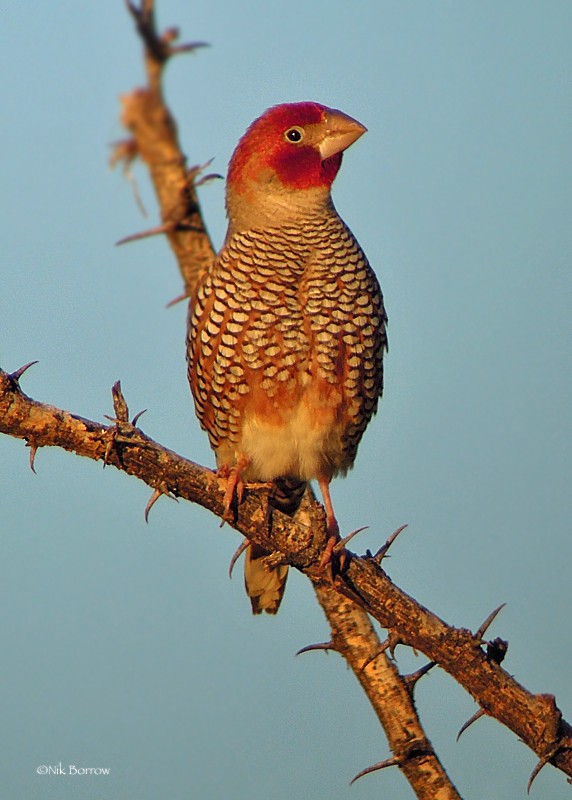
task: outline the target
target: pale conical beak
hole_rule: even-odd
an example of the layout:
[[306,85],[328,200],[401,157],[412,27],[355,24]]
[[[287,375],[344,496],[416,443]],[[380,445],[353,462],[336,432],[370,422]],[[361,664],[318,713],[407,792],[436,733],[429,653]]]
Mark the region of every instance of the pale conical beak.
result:
[[323,138],[319,145],[319,149],[322,160],[326,160],[332,156],[345,150],[367,131],[367,128],[350,116],[336,109],[328,109],[323,124],[325,128],[325,133]]

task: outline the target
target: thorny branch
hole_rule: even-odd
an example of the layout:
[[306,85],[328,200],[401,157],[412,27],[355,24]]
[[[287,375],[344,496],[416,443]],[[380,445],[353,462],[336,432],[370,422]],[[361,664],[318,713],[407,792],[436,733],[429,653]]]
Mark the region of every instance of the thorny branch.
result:
[[[181,168],[185,161],[178,143],[175,123],[165,103],[162,90],[163,69],[169,57],[179,52],[192,52],[193,44],[174,49],[172,44],[179,32],[171,30],[160,36],[155,24],[153,0],[142,0],[139,9],[128,0],[128,7],[144,45],[144,55],[148,85],[146,89],[137,91],[123,97],[123,123],[131,132],[130,151],[141,154],[149,169],[161,207],[163,225],[156,230],[167,234],[184,280],[186,295],[192,297],[197,281],[215,254],[204,225],[195,188],[211,176],[204,176],[197,181],[200,171],[196,168],[185,175]],[[432,749],[421,759],[407,751],[403,744],[411,737],[410,722],[415,719],[415,729],[422,732],[413,701],[396,669],[392,668],[385,654],[379,656],[376,670],[366,671],[353,655],[355,642],[360,641],[375,652],[382,647],[365,614],[348,599],[344,605],[345,613],[338,609],[335,602],[326,602],[327,591],[316,588],[317,595],[333,630],[337,629],[342,651],[363,686],[386,732],[392,751],[399,749],[401,756],[400,766],[418,797],[430,799],[429,787],[439,784],[441,800],[454,800],[459,797]],[[170,163],[170,178],[159,168],[162,148],[156,144],[162,140],[169,149]],[[388,686],[397,688],[394,694],[393,725],[388,726],[386,691]],[[306,509],[297,516],[305,516],[306,525],[312,527],[311,513]],[[161,130],[154,126],[156,120],[167,121]],[[152,505],[159,496],[156,490],[148,506]],[[353,631],[353,638],[344,637],[350,627]],[[365,633],[360,637],[356,633],[360,626]]]
[[[333,586],[327,586],[316,570],[326,540],[325,517],[322,507],[315,502],[303,509],[308,516],[302,522],[273,511],[271,529],[268,524],[266,489],[247,494],[231,527],[268,549],[279,551],[286,561],[314,581],[333,630],[333,649],[338,649],[356,669],[360,681],[377,659],[375,647],[368,635],[362,638],[363,616],[352,612],[352,607],[340,605],[339,594],[346,597],[377,620],[389,633],[389,650],[399,643],[408,645],[423,653],[456,679],[485,711],[508,727],[539,756],[539,764],[551,763],[572,777],[572,728],[563,718],[552,695],[529,693],[482,648],[487,643],[468,630],[451,627],[396,586],[371,555],[360,557],[346,550],[344,569],[333,576]],[[115,400],[115,424],[104,425],[29,398],[20,390],[18,372],[10,374],[0,370],[0,432],[25,440],[30,447],[57,446],[86,457],[104,462],[144,481],[156,491],[198,503],[219,516],[223,514],[224,484],[214,473],[161,446],[127,421],[128,413],[121,398]],[[385,700],[389,691],[387,685],[381,694]],[[331,613],[344,608],[337,619]],[[386,713],[376,703],[377,714]]]
[[[386,733],[393,754],[392,765],[399,767],[420,800],[432,800],[437,797],[446,800],[460,800],[460,796],[446,773],[422,727],[413,702],[413,691],[416,680],[414,676],[401,677],[396,666],[382,647],[370,619],[365,611],[347,598],[342,598],[326,581],[315,585],[316,594],[332,630],[331,649],[336,649],[345,659],[360,683]],[[365,769],[353,781],[365,774]]]
[[136,90],[122,97],[122,124],[130,133],[130,139],[117,144],[111,158],[112,162],[126,158],[132,160],[138,155],[147,166],[161,208],[162,224],[153,232],[165,234],[176,258],[183,278],[186,296],[190,296],[199,276],[207,269],[212,261],[214,250],[203,221],[196,193],[196,183],[202,171],[201,167],[188,167],[178,141],[176,124],[164,100],[162,90],[162,71],[169,58],[179,53],[191,53],[206,44],[199,42],[175,46],[179,31],[171,29],[161,36],[156,33],[152,0],[144,0],[139,8],[127,0],[127,6],[134,19],[138,31],[144,43],[147,86]]
[[[319,504],[308,502],[294,520],[274,511],[271,531],[268,527],[267,497],[263,489],[247,495],[233,527],[252,540],[282,554],[283,559],[309,576],[332,629],[332,640],[324,646],[337,650],[353,669],[386,732],[394,756],[359,774],[394,764],[402,770],[419,798],[459,798],[421,727],[412,701],[415,682],[436,663],[451,674],[475,699],[483,713],[503,722],[540,756],[528,786],[547,762],[572,775],[572,729],[563,719],[552,695],[531,695],[499,666],[507,646],[501,639],[488,644],[482,640],[489,620],[476,632],[452,628],[395,586],[379,565],[393,537],[374,556],[358,557],[347,551],[343,570],[335,570],[331,584],[315,571],[326,539],[323,510]],[[159,37],[154,22],[153,0],[141,0],[140,8],[125,0],[144,45],[147,86],[122,97],[122,119],[132,138],[117,144],[114,159],[131,161],[139,155],[148,167],[160,206],[163,223],[146,234],[165,233],[177,260],[189,297],[199,277],[209,267],[214,254],[195,193],[201,168],[188,169],[177,138],[177,127],[162,97],[162,69],[173,54],[192,52],[204,43],[175,45],[179,33],[173,28]],[[164,493],[195,502],[222,516],[224,487],[213,472],[191,462],[151,440],[130,419],[119,385],[114,386],[114,424],[103,425],[28,398],[19,387],[24,368],[11,374],[0,371],[0,432],[26,440],[31,449],[31,466],[38,446],[56,446],[113,466],[143,480],[155,490],[147,509]],[[389,656],[398,642],[415,648],[430,658],[430,663],[412,676],[401,676]],[[368,613],[388,630],[388,640],[382,645],[369,620]]]

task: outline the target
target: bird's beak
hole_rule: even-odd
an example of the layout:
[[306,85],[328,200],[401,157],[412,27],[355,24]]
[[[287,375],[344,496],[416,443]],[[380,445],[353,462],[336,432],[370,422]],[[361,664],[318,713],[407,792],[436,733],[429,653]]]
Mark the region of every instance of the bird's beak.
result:
[[323,124],[325,128],[325,133],[319,145],[320,154],[323,161],[332,156],[345,150],[367,131],[367,128],[353,118],[336,109],[327,109]]

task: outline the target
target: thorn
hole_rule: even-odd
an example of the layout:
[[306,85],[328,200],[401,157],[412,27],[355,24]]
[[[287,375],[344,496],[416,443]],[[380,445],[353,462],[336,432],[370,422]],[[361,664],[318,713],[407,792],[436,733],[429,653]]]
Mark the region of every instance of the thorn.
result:
[[120,246],[124,244],[161,234],[166,234],[172,232],[177,226],[172,222],[166,222],[159,226],[134,234],[124,237],[116,242],[116,246]]
[[389,632],[388,637],[386,641],[390,656],[395,661],[395,650],[398,645],[403,644],[403,640],[401,640],[394,632]]
[[547,763],[544,759],[541,759],[536,765],[531,775],[527,784],[527,794],[530,794],[530,789],[531,791],[532,784],[541,770]]
[[180,34],[179,27],[174,26],[165,30],[161,37],[161,41],[165,43],[169,43],[178,39]]
[[379,650],[373,655],[368,658],[360,668],[360,672],[363,672],[367,667],[371,663],[374,661],[387,650],[390,646],[390,640],[388,636],[388,639],[384,642]]
[[165,496],[177,502],[178,502],[178,498],[174,495],[170,493],[165,485],[162,485],[161,487],[154,490],[153,494],[147,504],[144,514],[145,521],[148,523],[149,512],[154,505],[161,496]]
[[167,303],[166,308],[170,308],[183,301],[189,298],[190,296],[185,292]]
[[373,557],[373,559],[379,566],[382,560],[386,556],[389,549],[394,542],[402,531],[406,529],[409,525],[405,524],[395,530],[393,534],[388,538],[384,545],[377,551]]
[[138,156],[139,153],[137,144],[134,138],[125,138],[127,139],[117,140],[110,143],[111,153],[109,159],[109,165],[112,170],[118,163],[123,163],[124,173],[128,171],[129,167]]
[[332,552],[337,555],[342,552],[347,544],[358,534],[368,529],[369,526],[364,526],[355,530],[335,544]]
[[466,721],[457,734],[456,741],[458,741],[463,733],[475,722],[479,719],[488,713],[481,707],[476,713],[472,715],[470,719]]
[[203,174],[206,169],[213,163],[214,158],[208,159],[208,161],[201,165],[195,165],[187,170],[188,181],[191,185],[195,189],[211,181],[220,179],[224,181],[224,176],[218,173],[211,173]]
[[211,158],[203,164],[193,166],[187,169],[187,177],[190,183],[194,185],[195,178],[201,176],[204,171],[213,163],[214,159],[215,158]]
[[10,374],[9,377],[13,379],[17,383],[24,373],[32,366],[39,363],[37,359],[26,364]]
[[331,640],[327,642],[319,643],[308,645],[298,650],[295,655],[297,656],[304,653],[317,650],[324,650],[327,652],[331,650],[337,651],[337,649]]
[[124,170],[124,177],[131,185],[133,195],[135,202],[143,217],[148,218],[148,213],[139,190],[139,186],[136,178],[127,165]]
[[143,40],[150,55],[161,64],[165,63],[170,56],[180,53],[193,52],[196,48],[207,46],[207,44],[202,42],[189,43],[177,46],[171,46],[170,42],[176,39],[179,33],[177,28],[170,28],[159,38],[156,34],[152,4],[143,2],[139,8],[129,0],[125,0],[126,7],[134,19],[138,32]]
[[233,569],[235,564],[242,554],[251,544],[249,540],[244,540],[235,552],[231,559],[229,566],[229,577],[231,580]]
[[143,409],[135,415],[131,423],[132,426],[135,427],[138,421],[143,414],[146,413],[147,409]]
[[527,794],[530,794],[531,786],[541,770],[551,761],[561,747],[560,741],[557,741],[549,750],[545,755],[541,757],[532,772],[527,785]]
[[188,53],[192,53],[198,49],[211,47],[209,42],[200,42],[192,42],[180,45],[174,46],[168,48],[169,55],[174,55]]
[[135,202],[142,215],[146,218],[148,214],[139,191],[137,180],[131,169],[133,164],[140,154],[135,140],[132,138],[113,142],[110,146],[112,150],[108,161],[110,169],[114,169],[120,162],[122,165],[122,170],[123,176],[131,185],[132,190]]
[[437,662],[431,661],[419,669],[415,672],[404,676],[404,680],[411,693],[418,680],[428,673],[428,672],[435,667]]
[[162,496],[163,492],[156,488],[153,494],[148,502],[144,513],[144,517],[147,524],[150,511],[159,498]]
[[489,614],[489,615],[481,625],[475,634],[475,638],[482,639],[485,633],[501,610],[506,606],[506,603],[502,603],[502,604]]
[[350,785],[353,785],[357,780],[366,775],[385,768],[393,766],[397,766],[401,763],[401,759],[397,756],[394,756],[383,761],[366,768],[358,773],[350,782]]
[[129,0],[125,0],[125,4],[130,13],[136,18],[138,18],[143,13]]
[[194,182],[194,187],[198,188],[206,184],[215,180],[224,180],[224,176],[218,173],[208,173],[200,178],[200,179]]
[[27,442],[27,444],[30,448],[29,462],[30,468],[34,474],[37,474],[35,468],[35,458],[38,448],[37,444]]

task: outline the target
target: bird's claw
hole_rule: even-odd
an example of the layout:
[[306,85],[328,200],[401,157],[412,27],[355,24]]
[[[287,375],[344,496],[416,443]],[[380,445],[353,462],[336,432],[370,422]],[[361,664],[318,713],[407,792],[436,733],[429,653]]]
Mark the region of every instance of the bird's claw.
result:
[[340,570],[345,566],[347,559],[347,555],[345,551],[346,545],[357,535],[367,529],[368,526],[363,526],[353,531],[345,537],[341,538],[336,524],[334,530],[330,533],[317,570],[321,573],[330,564],[334,555],[338,560]]
[[[336,546],[342,542],[339,535],[339,531],[337,530],[329,534],[327,541],[318,566],[318,572],[323,572],[330,564],[335,551]],[[339,561],[345,561],[343,550]]]
[[232,508],[234,499],[236,494],[237,509],[243,500],[245,485],[241,474],[249,462],[245,457],[240,457],[235,465],[231,466],[227,464],[219,467],[216,475],[226,481],[223,502],[223,509],[222,520],[231,523],[235,522],[235,517]]

